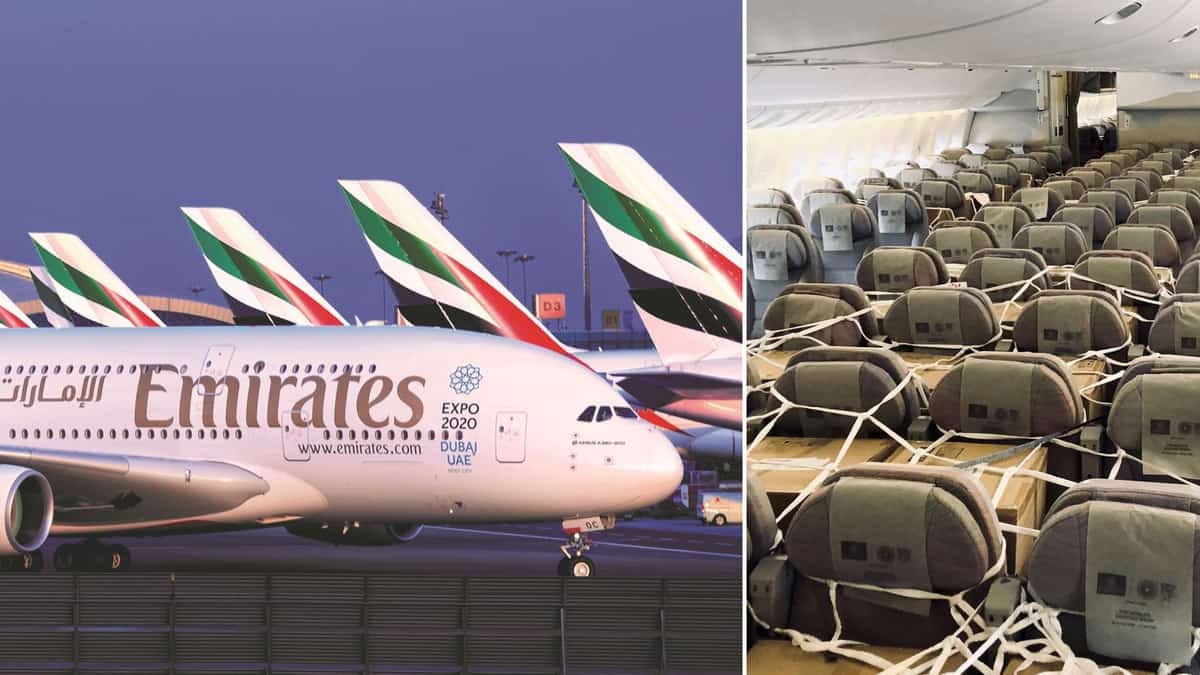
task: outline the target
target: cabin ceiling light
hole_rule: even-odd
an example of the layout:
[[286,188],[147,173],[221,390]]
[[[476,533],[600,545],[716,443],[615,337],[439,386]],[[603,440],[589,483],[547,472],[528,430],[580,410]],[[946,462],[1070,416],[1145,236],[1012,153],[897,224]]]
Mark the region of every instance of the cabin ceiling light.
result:
[[1176,37],[1169,40],[1169,44],[1175,44],[1180,42],[1192,36],[1200,30],[1200,26],[1193,26],[1181,35]]
[[1102,17],[1094,22],[1097,24],[1111,25],[1123,20],[1134,14],[1142,8],[1143,2],[1132,2],[1109,14]]

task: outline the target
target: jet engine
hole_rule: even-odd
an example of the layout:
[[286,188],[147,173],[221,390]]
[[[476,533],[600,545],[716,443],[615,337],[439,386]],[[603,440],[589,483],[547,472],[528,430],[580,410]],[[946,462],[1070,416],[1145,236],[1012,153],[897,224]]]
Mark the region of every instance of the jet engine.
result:
[[713,461],[740,462],[743,444],[742,432],[718,428],[698,437],[693,440],[689,449],[691,458]]
[[50,485],[43,475],[31,469],[12,465],[0,465],[0,493],[3,497],[3,507],[2,532],[0,538],[0,555],[16,555],[33,552],[42,546],[49,535],[54,513],[54,502]]
[[423,526],[419,524],[396,523],[384,524],[363,524],[325,523],[310,521],[301,521],[284,526],[290,534],[304,538],[341,545],[360,546],[377,546],[411,542],[421,531]]

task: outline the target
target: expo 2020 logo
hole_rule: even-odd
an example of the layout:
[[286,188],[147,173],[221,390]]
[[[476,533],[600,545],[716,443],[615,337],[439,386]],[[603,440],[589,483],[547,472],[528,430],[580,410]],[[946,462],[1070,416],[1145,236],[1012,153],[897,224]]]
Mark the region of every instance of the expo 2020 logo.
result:
[[464,395],[469,394],[476,390],[481,385],[482,375],[481,370],[477,367],[470,364],[457,367],[450,376],[449,384],[451,389],[458,394]]

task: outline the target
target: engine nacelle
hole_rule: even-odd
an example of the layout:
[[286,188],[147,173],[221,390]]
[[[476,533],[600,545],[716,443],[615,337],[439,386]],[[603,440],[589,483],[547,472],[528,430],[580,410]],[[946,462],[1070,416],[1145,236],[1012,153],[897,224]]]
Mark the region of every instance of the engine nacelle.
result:
[[33,552],[42,546],[49,535],[54,513],[54,502],[50,484],[42,474],[31,469],[12,465],[0,465],[0,494],[3,517],[0,521],[0,555],[15,555]]
[[358,526],[331,523],[327,524],[311,521],[301,521],[284,526],[289,533],[300,537],[334,544],[356,546],[379,546],[411,542],[421,531],[423,526],[419,524],[396,523],[386,524],[362,524]]
[[689,455],[693,458],[714,461],[740,462],[743,450],[743,437],[741,432],[732,430],[717,428],[692,440],[689,450]]

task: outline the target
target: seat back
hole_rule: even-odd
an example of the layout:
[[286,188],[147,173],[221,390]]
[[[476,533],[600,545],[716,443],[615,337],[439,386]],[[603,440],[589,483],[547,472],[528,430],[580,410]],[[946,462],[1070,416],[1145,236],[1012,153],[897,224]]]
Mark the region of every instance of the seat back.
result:
[[1085,167],[1092,168],[1100,172],[1107,178],[1111,178],[1120,175],[1124,170],[1120,164],[1109,160],[1097,160],[1090,160],[1085,163]]
[[1073,265],[1082,254],[1091,248],[1090,243],[1078,227],[1068,222],[1056,222],[1052,223],[1033,223],[1021,229],[1012,241],[1012,248],[1029,249],[1037,252],[1044,258],[1047,265]]
[[975,219],[990,224],[995,231],[999,247],[1007,247],[1011,244],[1012,238],[1021,228],[1038,219],[1031,208],[1026,204],[1018,202],[993,202],[985,206],[977,212]]
[[965,265],[975,251],[986,248],[994,248],[998,246],[997,236],[991,225],[977,221],[947,221],[946,223],[931,230],[923,245],[937,251],[945,262]]
[[1159,173],[1147,169],[1135,168],[1131,168],[1126,172],[1126,176],[1144,181],[1151,192],[1162,188],[1164,184],[1163,178]]
[[1028,206],[1033,215],[1035,220],[1042,221],[1048,220],[1050,216],[1065,204],[1063,197],[1056,191],[1046,187],[1034,187],[1017,190],[1010,201]]
[[813,214],[810,223],[810,231],[819,250],[824,267],[824,280],[835,283],[853,283],[859,261],[875,246],[876,226],[873,215],[866,207],[856,204],[830,204],[819,209]]
[[1076,167],[1067,171],[1066,175],[1080,179],[1085,185],[1089,189],[1102,187],[1106,177],[1103,173],[1098,170],[1086,167]]
[[1057,154],[1052,152],[1040,151],[1028,151],[1026,155],[1035,160],[1047,170],[1050,174],[1059,173],[1062,169],[1062,164]]
[[864,291],[898,293],[920,286],[930,286],[948,283],[949,274],[941,255],[934,249],[923,247],[881,246],[868,252],[857,267],[856,282]]
[[940,159],[933,162],[930,167],[939,178],[949,179],[953,177],[955,172],[962,167],[955,161]]
[[790,193],[795,203],[800,204],[806,194],[814,190],[822,189],[837,190],[845,189],[843,183],[838,179],[826,177],[807,176],[798,178],[793,181]]
[[1130,338],[1128,325],[1114,297],[1103,292],[1062,289],[1047,289],[1039,292],[1033,296],[1018,315],[1013,327],[1013,340],[1018,350],[1069,356],[1077,356],[1092,350],[1112,349],[1125,344]]
[[1039,150],[1055,154],[1059,160],[1061,168],[1066,168],[1070,166],[1073,160],[1073,157],[1068,147],[1061,145],[1050,145],[1039,148]]
[[[1182,191],[1191,191],[1200,195],[1200,175],[1190,176],[1181,174],[1175,177],[1170,185],[1170,189]],[[1193,215],[1193,222],[1198,219]]]
[[953,286],[913,287],[891,303],[883,320],[883,331],[892,341],[900,344],[930,346],[983,346],[995,342],[1002,335],[988,297],[978,289]]
[[1098,159],[1115,162],[1120,165],[1123,170],[1132,167],[1138,160],[1129,154],[1118,151],[1105,153]]
[[1013,153],[1008,147],[990,147],[982,154],[986,159],[992,161],[1003,161],[1009,158]]
[[1013,188],[1017,188],[1020,184],[1020,170],[1015,164],[1005,161],[988,161],[983,164],[983,171],[988,174],[996,185],[1004,185]]
[[1124,288],[1143,294],[1157,294],[1160,289],[1160,283],[1153,269],[1153,262],[1146,254],[1139,251],[1119,250],[1098,250],[1094,249],[1083,254],[1077,262],[1072,276],[1068,280],[1068,287],[1072,289],[1097,290],[1116,294],[1112,287]]
[[[772,389],[788,403],[855,412],[862,412],[884,402],[874,416],[890,428],[904,430],[919,411],[911,409],[904,396],[896,396],[884,401],[885,396],[899,385],[900,381],[883,363],[897,354],[884,355],[887,350],[872,349],[858,360],[818,361],[801,361],[787,367],[775,381]],[[854,417],[802,408],[790,408],[783,411],[770,431],[770,435],[827,438],[845,437],[854,421]],[[883,433],[872,424],[862,426],[862,436],[877,436]],[[769,405],[769,411],[782,407],[781,402],[773,396]]]
[[[1061,636],[1073,652],[1102,662],[1121,661],[1127,668],[1153,672],[1159,663],[1188,664],[1192,659],[1192,626],[1200,624],[1200,603],[1193,602],[1193,589],[1200,589],[1200,528],[1197,524],[1200,498],[1192,486],[1147,483],[1120,480],[1090,479],[1070,488],[1056,501],[1047,514],[1025,568],[1031,593],[1039,603],[1060,611]],[[1129,608],[1138,608],[1139,614],[1153,616],[1153,631],[1146,631],[1147,621],[1114,621],[1114,616],[1129,615]],[[1143,555],[1129,544],[1136,541],[1154,542],[1152,554]],[[1142,420],[1129,420],[1138,427]]]
[[1177,293],[1166,300],[1159,308],[1149,331],[1147,342],[1148,348],[1155,353],[1194,356],[1200,356],[1200,293]]
[[1160,161],[1166,164],[1169,170],[1163,174],[1182,168],[1182,156],[1173,151],[1161,151],[1150,154],[1146,160],[1155,161]]
[[941,178],[923,180],[918,186],[918,191],[926,208],[945,208],[953,211],[956,217],[963,216],[966,208],[966,200],[962,188],[955,180]]
[[[1142,201],[1148,199],[1150,192],[1150,188],[1146,181],[1139,177],[1128,175],[1123,175],[1107,179],[1104,184],[1104,188],[1122,190],[1133,201]],[[1153,175],[1153,172],[1147,172]]]
[[980,154],[967,154],[959,157],[957,161],[963,167],[970,169],[982,169],[983,164],[988,161],[986,157]]
[[[1046,269],[1046,262],[1038,252],[1027,249],[1001,248],[990,248],[976,251],[958,278],[972,288],[983,290],[992,301],[1022,300],[1047,286],[1045,276],[1037,276]],[[1028,288],[1019,282],[1029,281]]]
[[1135,359],[1127,368],[1115,391],[1107,423],[1107,434],[1115,444],[1144,461],[1140,472],[1133,472],[1134,477],[1165,477],[1167,472],[1189,479],[1200,479],[1200,439],[1194,431],[1197,410],[1200,406],[1200,358],[1188,356],[1161,356]]
[[801,199],[799,210],[804,223],[810,223],[814,213],[823,206],[834,204],[857,204],[857,199],[851,192],[841,189],[817,189],[809,192]]
[[1188,217],[1186,221],[1177,215],[1171,215],[1169,221],[1165,212],[1158,215],[1164,224],[1168,224],[1173,233],[1182,241],[1195,238],[1195,225],[1200,222],[1200,194],[1189,189],[1161,189],[1150,195],[1148,201],[1148,205],[1139,206],[1135,211],[1139,209],[1147,209],[1149,204],[1160,205],[1176,205],[1183,209]]
[[1045,167],[1036,159],[1027,155],[1016,155],[1009,158],[1007,161],[1015,165],[1023,173],[1030,174],[1034,180],[1039,182],[1043,180],[1047,177],[1048,173]]
[[1172,174],[1174,171],[1169,161],[1151,159],[1147,158],[1142,160],[1135,166],[1140,168],[1152,170],[1157,172],[1164,177]]
[[[781,331],[854,314],[870,307],[869,300],[859,287],[847,284],[798,283],[785,287],[769,304],[762,316],[762,326],[765,331]],[[836,346],[860,346],[867,338],[874,339],[880,334],[875,312],[867,311],[850,320],[838,322],[804,336],[782,340],[775,349],[792,350],[813,346],[813,341]]]
[[918,245],[923,242],[928,233],[928,220],[920,195],[910,189],[884,189],[875,193],[867,202],[867,207],[876,217],[877,245]]
[[962,188],[965,193],[979,193],[986,194],[989,199],[993,198],[995,193],[995,185],[990,175],[983,171],[963,169],[957,172],[954,177]]
[[961,147],[954,148],[943,149],[939,154],[940,157],[951,162],[957,162],[962,156],[970,154],[972,153],[969,149]]
[[1106,250],[1136,251],[1146,254],[1153,262],[1154,266],[1176,268],[1180,265],[1180,255],[1179,246],[1169,230],[1160,225],[1139,225],[1127,224],[1115,228],[1106,239],[1102,248]]
[[1043,187],[1053,190],[1058,193],[1063,198],[1064,202],[1068,200],[1075,201],[1079,200],[1086,191],[1088,187],[1082,180],[1075,176],[1060,176],[1062,177],[1052,178],[1043,183]]
[[1026,352],[990,352],[972,354],[946,373],[935,389],[930,400],[930,414],[938,427],[963,433],[980,433],[1019,437],[1043,436],[1068,429],[1084,421],[1084,406],[1065,363],[1054,355]]
[[1133,203],[1126,192],[1122,190],[1108,189],[1089,189],[1079,203],[1100,204],[1106,207],[1112,213],[1115,225],[1119,225],[1125,223],[1133,209]]
[[902,187],[909,189],[916,189],[919,185],[921,181],[938,177],[937,173],[930,169],[919,167],[906,167],[900,171],[897,177]]
[[893,178],[881,177],[867,177],[860,180],[856,189],[856,195],[859,200],[864,201],[868,201],[873,195],[882,190],[893,189],[900,189],[900,182]]
[[774,188],[759,188],[747,190],[746,202],[749,207],[758,206],[779,207],[785,205],[789,205],[794,206],[791,197],[785,190]]
[[801,226],[793,224],[763,224],[751,226],[746,232],[746,268],[748,272],[750,291],[754,298],[751,337],[759,337],[762,333],[762,318],[772,300],[788,285],[799,281],[818,282],[823,281],[823,268],[819,251],[809,232]]
[[[830,363],[835,362],[868,363],[882,370],[893,384],[889,392],[908,376],[909,368],[905,361],[897,353],[872,347],[854,347],[818,346],[803,349],[791,356],[786,365],[787,369],[804,363]],[[900,389],[898,397],[903,404],[905,415],[900,421],[900,426],[890,427],[901,433],[905,432],[909,422],[921,412],[922,401],[927,398],[924,383],[920,378],[913,377]],[[889,354],[879,354],[883,350]]]
[[1058,222],[1069,223],[1079,228],[1090,249],[1101,245],[1111,230],[1116,227],[1112,211],[1101,203],[1082,203],[1066,205],[1057,211],[1051,218],[1051,223]]

